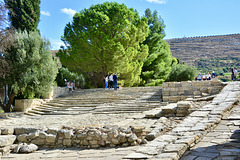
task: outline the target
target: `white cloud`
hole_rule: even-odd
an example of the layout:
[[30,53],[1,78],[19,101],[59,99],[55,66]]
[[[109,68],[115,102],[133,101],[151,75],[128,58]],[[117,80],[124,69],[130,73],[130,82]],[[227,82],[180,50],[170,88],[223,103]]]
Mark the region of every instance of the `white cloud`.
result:
[[146,0],[151,3],[164,4],[166,3],[166,0]]
[[47,11],[42,11],[40,12],[42,15],[49,16],[50,16],[50,13]]
[[64,8],[60,10],[62,11],[60,12],[62,12],[71,16],[72,18],[76,12],[76,11],[70,8]]
[[51,39],[49,40],[51,44],[51,50],[59,50],[60,48],[60,46],[64,46],[65,48],[65,44],[63,43],[64,42],[58,39]]

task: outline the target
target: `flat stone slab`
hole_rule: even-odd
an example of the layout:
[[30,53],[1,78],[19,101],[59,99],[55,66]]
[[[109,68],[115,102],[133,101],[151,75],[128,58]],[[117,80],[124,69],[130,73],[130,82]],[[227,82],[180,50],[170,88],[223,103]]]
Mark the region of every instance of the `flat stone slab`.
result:
[[196,111],[192,113],[189,115],[192,117],[206,117],[209,113],[209,111]]
[[152,157],[150,156],[139,153],[130,153],[130,154],[122,158],[125,159],[135,159],[133,160],[140,159],[148,159]]

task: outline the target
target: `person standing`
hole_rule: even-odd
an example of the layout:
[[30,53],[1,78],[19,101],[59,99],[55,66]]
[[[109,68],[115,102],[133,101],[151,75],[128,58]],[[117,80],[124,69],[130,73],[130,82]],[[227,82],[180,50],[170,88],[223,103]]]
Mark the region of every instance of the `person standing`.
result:
[[234,68],[232,68],[231,71],[231,77],[232,83],[234,80],[234,76],[235,78],[234,73]]
[[201,81],[202,79],[201,73],[199,71],[199,74],[197,76],[197,81]]
[[214,71],[212,71],[212,73],[211,77],[214,78],[216,77],[216,75]]
[[114,90],[117,90],[117,82],[118,76],[117,78],[117,74],[116,72],[113,76],[113,80]]
[[204,80],[204,82],[207,78],[205,74],[206,73],[203,73],[202,78]]
[[108,90],[108,75],[106,75],[105,80],[105,90]]
[[209,73],[209,71],[207,75],[206,74],[207,80],[211,80],[211,75]]
[[234,81],[236,81],[237,76],[237,72],[238,72],[236,68],[234,68]]
[[114,82],[113,78],[113,74],[111,73],[109,77],[109,88],[110,90],[113,89],[113,80]]

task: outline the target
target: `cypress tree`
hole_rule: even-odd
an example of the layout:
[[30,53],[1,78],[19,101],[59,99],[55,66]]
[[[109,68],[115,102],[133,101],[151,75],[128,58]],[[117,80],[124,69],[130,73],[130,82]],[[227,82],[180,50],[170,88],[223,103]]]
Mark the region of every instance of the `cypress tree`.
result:
[[11,23],[12,26],[17,29],[31,31],[37,30],[38,22],[39,24],[40,12],[40,0],[4,0],[9,10],[9,16]]
[[163,20],[158,15],[157,10],[152,13],[150,9],[146,9],[145,14],[145,16],[148,20],[149,33],[147,38],[146,39],[143,43],[143,44],[147,44],[149,48],[149,54],[147,58],[145,59],[142,71],[141,77],[143,81],[143,85],[150,86],[156,86],[162,84],[166,79],[171,70],[172,62],[173,64],[172,54],[170,50],[170,46],[168,44],[163,38],[165,37],[165,33],[164,30],[165,26]]

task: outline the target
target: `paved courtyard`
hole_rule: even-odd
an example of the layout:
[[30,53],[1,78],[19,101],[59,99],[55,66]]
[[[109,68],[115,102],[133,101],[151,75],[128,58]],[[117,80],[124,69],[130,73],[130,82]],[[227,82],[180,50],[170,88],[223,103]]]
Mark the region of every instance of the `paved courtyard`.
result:
[[[218,95],[211,103],[202,102],[202,106],[184,119],[170,119],[171,123],[168,121],[170,128],[165,134],[160,135],[155,139],[139,146],[92,149],[71,148],[49,149],[42,149],[30,154],[11,154],[0,157],[5,160],[33,160],[44,159],[61,160],[75,160],[79,159],[88,160],[111,160],[130,159],[175,160],[179,159],[184,160],[240,160],[240,104],[233,103],[230,107],[230,101],[236,101],[236,97],[239,101],[239,83],[236,82],[231,84],[223,93]],[[59,116],[53,115],[44,115],[36,117],[27,116],[5,119],[0,119],[0,127],[9,126],[20,126],[44,128],[58,128],[64,126],[72,126],[101,125],[116,125],[121,126],[134,124],[137,125],[144,125],[146,128],[153,129],[160,125],[159,119],[147,119],[142,115],[147,112],[142,112],[138,113],[98,114],[66,115]],[[196,141],[198,144],[194,145]]]

